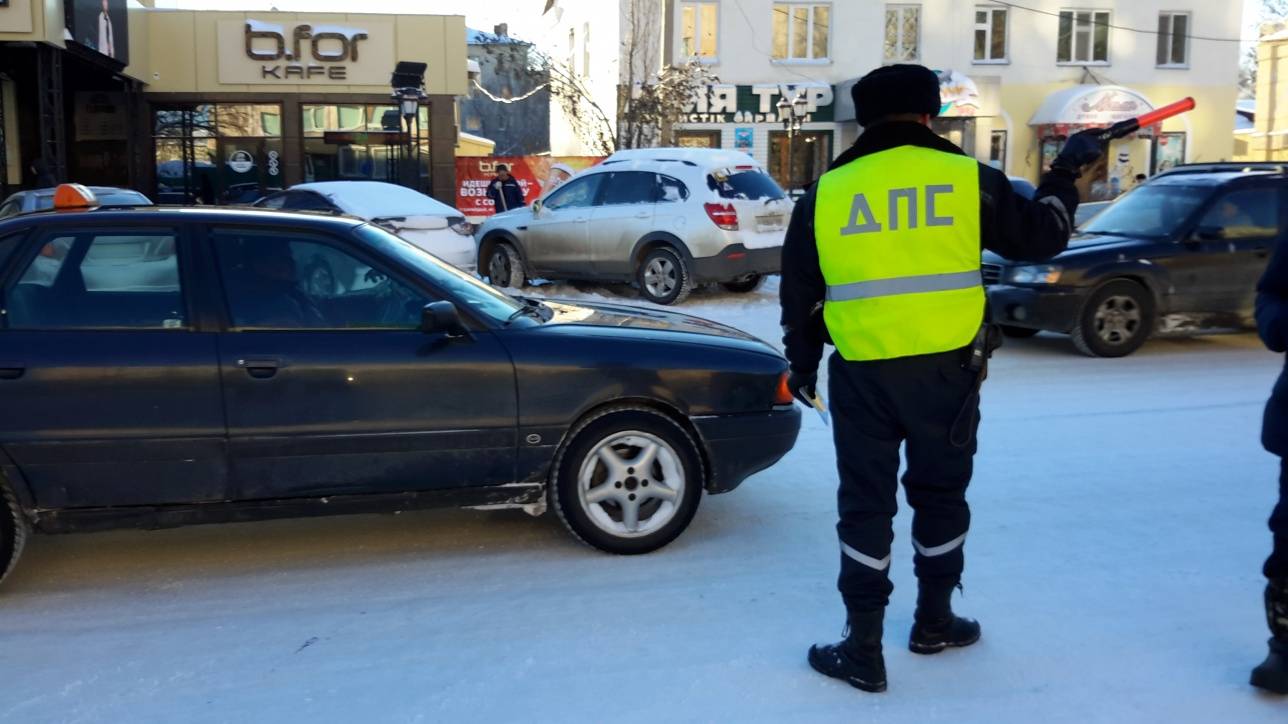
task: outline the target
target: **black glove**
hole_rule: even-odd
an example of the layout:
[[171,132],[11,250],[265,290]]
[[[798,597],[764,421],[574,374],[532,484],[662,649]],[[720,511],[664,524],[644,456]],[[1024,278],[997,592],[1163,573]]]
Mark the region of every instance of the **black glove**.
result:
[[1104,129],[1091,129],[1079,132],[1069,137],[1062,149],[1051,164],[1052,170],[1062,170],[1071,173],[1075,178],[1079,176],[1083,168],[1099,159],[1103,154],[1103,145],[1098,136]]
[[807,407],[814,407],[811,398],[816,397],[817,373],[804,374],[791,371],[788,377],[788,387],[794,397]]

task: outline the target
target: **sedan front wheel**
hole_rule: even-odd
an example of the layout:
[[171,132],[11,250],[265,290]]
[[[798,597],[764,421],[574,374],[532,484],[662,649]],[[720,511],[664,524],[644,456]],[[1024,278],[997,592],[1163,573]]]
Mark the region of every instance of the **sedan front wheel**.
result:
[[580,540],[601,550],[617,554],[639,554],[656,550],[678,537],[692,520],[702,495],[703,469],[698,447],[687,431],[668,417],[647,408],[630,406],[610,408],[580,423],[569,436],[569,442],[556,461],[550,498],[566,527]]

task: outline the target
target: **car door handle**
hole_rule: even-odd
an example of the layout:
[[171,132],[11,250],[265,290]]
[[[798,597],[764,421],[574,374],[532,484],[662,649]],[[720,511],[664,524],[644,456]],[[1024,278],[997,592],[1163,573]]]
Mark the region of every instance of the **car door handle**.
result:
[[1267,247],[1257,247],[1255,250],[1257,257],[1263,259],[1270,257],[1270,249]]
[[21,378],[25,372],[25,364],[18,362],[0,362],[0,379],[7,380],[11,380]]
[[271,378],[277,373],[278,369],[285,366],[280,360],[271,358],[247,358],[243,359],[239,359],[237,363],[239,367],[245,369],[250,376],[257,379],[264,379]]

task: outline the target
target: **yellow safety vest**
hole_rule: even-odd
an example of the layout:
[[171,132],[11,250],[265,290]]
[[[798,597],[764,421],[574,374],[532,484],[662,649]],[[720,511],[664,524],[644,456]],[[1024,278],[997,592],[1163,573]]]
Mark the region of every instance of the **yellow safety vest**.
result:
[[827,285],[823,319],[841,358],[851,361],[876,360],[943,352],[964,347],[975,337],[983,321],[985,294],[980,271],[981,255],[979,169],[974,158],[913,146],[903,146],[857,159],[823,175],[817,184],[814,228],[821,269]]

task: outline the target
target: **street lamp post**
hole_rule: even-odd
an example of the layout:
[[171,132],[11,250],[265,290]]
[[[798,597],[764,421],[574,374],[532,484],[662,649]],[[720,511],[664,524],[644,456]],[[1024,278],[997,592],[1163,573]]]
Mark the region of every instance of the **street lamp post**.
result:
[[[419,108],[429,99],[424,90],[424,74],[428,64],[421,62],[398,61],[391,76],[392,98],[401,113],[406,124],[408,136],[408,147],[407,158],[411,160],[411,183],[406,184],[419,191],[421,184],[419,159],[420,147]],[[403,178],[405,184],[408,176],[404,171]]]
[[787,184],[789,195],[795,184],[794,164],[795,154],[794,142],[808,113],[808,103],[803,90],[794,99],[789,101],[786,96],[781,97],[776,106],[787,137]]
[[412,87],[403,87],[395,90],[392,97],[397,102],[406,125],[410,146],[407,156],[411,161],[412,170],[411,175],[412,180],[411,187],[420,190],[420,167],[419,162],[420,146],[419,110],[422,103],[427,100],[427,96],[420,88]]

